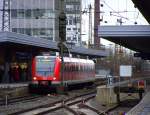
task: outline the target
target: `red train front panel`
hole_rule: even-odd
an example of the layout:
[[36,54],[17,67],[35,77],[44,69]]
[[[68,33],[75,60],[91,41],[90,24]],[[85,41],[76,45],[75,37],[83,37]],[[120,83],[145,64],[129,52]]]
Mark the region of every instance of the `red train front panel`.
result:
[[58,81],[60,79],[59,77],[60,69],[59,71],[60,66],[60,62],[59,59],[55,58],[57,57],[51,56],[37,56],[33,59],[32,66],[32,75],[33,81]]

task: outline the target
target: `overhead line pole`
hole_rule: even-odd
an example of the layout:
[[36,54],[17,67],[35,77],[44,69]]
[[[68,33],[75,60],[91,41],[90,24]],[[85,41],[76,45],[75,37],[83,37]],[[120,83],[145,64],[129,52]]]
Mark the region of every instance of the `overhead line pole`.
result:
[[61,6],[60,7],[59,22],[59,41],[58,46],[60,50],[61,64],[61,71],[60,69],[61,73],[60,71],[61,83],[61,87],[60,85],[61,91],[59,92],[63,93],[64,89],[64,82],[63,84],[64,80],[64,75],[63,77],[64,69],[64,61],[63,57],[64,59],[64,54],[63,53],[65,48],[64,45],[65,47],[64,43],[66,40],[66,15],[64,11],[65,6],[64,5],[64,0],[61,0],[60,3]]

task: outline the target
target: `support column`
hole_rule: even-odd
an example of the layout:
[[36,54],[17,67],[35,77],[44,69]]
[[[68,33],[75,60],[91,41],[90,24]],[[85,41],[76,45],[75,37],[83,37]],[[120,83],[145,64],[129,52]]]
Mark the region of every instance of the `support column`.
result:
[[9,79],[10,76],[9,75],[10,68],[11,56],[11,55],[10,51],[7,47],[4,52],[4,72],[2,80],[3,83],[9,83],[10,82]]
[[94,43],[95,47],[99,47],[100,45],[100,38],[98,36],[98,27],[100,24],[100,0],[95,0],[94,14]]

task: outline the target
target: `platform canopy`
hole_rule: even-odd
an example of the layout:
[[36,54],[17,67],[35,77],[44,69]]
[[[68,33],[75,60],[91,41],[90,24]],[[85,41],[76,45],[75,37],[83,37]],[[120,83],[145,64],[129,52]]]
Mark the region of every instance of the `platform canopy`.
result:
[[[41,38],[29,36],[27,35],[21,34],[10,32],[0,32],[0,47],[4,47],[2,46],[8,47],[22,49],[26,49],[26,51],[31,50],[29,51],[34,50],[40,50],[41,52],[50,51],[58,51],[59,53],[58,42],[54,42],[54,41]],[[82,47],[77,47],[75,46],[68,50],[72,53],[76,54],[89,56],[94,57],[105,57],[109,55],[108,51],[104,50],[99,50],[89,49]]]
[[99,26],[98,30],[98,34],[100,38],[101,37],[108,40],[121,45],[130,49],[134,50],[138,52],[145,53],[150,53],[150,26],[148,25],[130,25],[132,26],[128,25],[130,26]]

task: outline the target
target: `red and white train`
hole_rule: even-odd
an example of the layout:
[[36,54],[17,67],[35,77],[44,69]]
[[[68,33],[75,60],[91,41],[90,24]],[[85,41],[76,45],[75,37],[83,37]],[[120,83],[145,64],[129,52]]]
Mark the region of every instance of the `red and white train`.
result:
[[44,85],[53,86],[61,84],[62,83],[66,85],[64,86],[70,87],[68,86],[80,84],[81,85],[93,83],[93,82],[95,79],[95,64],[92,60],[75,58],[67,57],[62,58],[64,59],[63,72],[61,72],[61,66],[62,62],[60,57],[58,56],[35,56],[35,57],[32,62],[32,78],[33,84],[40,84]]

